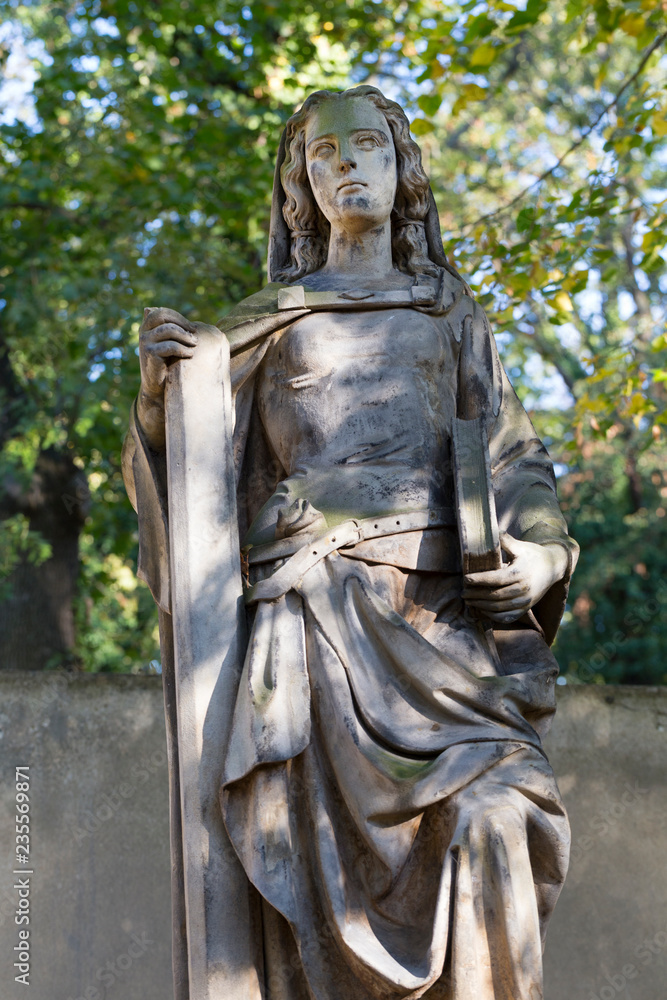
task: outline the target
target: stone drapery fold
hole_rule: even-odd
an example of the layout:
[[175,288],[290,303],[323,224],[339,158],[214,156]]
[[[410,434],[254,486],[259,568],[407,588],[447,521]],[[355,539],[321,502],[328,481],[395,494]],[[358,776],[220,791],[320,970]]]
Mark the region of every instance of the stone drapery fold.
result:
[[[540,742],[553,713],[556,664],[548,648],[562,614],[577,546],[568,536],[557,502],[552,466],[502,368],[484,313],[449,275],[444,275],[438,303],[430,309],[459,363],[451,378],[459,396],[487,414],[494,491],[500,529],[522,540],[562,545],[569,557],[569,573],[547,593],[529,615],[509,628],[485,628],[465,613],[460,598],[460,577],[383,564],[380,549],[367,548],[361,559],[334,552],[307,572],[296,588],[274,602],[261,602],[254,616],[222,783],[222,806],[228,833],[250,880],[263,896],[266,937],[264,953],[267,1000],[399,1000],[476,1000],[488,994],[499,1000],[539,1000],[540,941],[566,872],[567,820]],[[236,419],[234,442],[241,538],[286,476],[260,424],[253,385],[265,354],[304,311],[278,311],[276,283],[242,303],[220,326],[230,340]],[[122,462],[128,490],[140,512],[140,572],[165,613],[170,607],[168,527],[164,459],[148,449],[134,411]]]
[[[566,870],[568,825],[540,740],[553,715],[556,663],[542,639],[542,658],[527,672],[507,675],[489,633],[465,615],[455,578],[408,572],[332,554],[307,573],[296,592],[259,606],[239,691],[221,799],[227,830],[251,882],[291,928],[310,993],[319,1000],[438,997],[471,1000],[485,994],[515,1000],[536,1000],[535,974],[541,967],[540,943]],[[274,953],[266,975],[283,984],[275,999],[300,997],[300,976]],[[530,970],[522,981],[518,949],[531,950]]]

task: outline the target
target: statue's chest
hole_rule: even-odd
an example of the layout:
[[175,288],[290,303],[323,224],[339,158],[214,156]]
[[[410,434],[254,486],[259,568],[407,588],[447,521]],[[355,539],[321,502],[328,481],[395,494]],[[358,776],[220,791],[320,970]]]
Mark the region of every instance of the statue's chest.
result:
[[360,312],[316,313],[294,323],[282,336],[267,359],[267,375],[270,368],[274,376],[281,384],[292,383],[294,389],[302,382],[325,378],[344,383],[354,379],[355,383],[380,380],[400,376],[400,381],[414,377],[438,380],[447,366],[447,347],[440,326],[432,317],[411,309]]
[[314,313],[287,328],[267,352],[257,386],[257,403],[263,424],[274,449],[288,471],[314,461],[349,466],[363,460],[365,466],[374,461],[387,461],[387,454],[401,467],[431,469],[440,452],[455,406],[456,367],[451,356],[450,342],[439,320],[409,309],[368,312]]

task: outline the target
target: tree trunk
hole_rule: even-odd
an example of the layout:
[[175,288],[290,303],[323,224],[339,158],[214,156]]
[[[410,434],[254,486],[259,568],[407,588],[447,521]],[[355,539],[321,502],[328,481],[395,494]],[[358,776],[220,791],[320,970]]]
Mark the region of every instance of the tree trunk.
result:
[[88,508],[88,490],[85,476],[68,455],[50,448],[40,454],[29,489],[22,493],[15,483],[5,482],[0,505],[0,520],[22,512],[28,517],[31,530],[37,531],[51,545],[52,553],[48,560],[36,567],[24,558],[9,577],[9,597],[0,602],[0,669],[23,670],[41,670],[49,666],[73,666],[75,634],[73,604],[78,573],[78,538]]
[[642,492],[643,494],[643,486],[637,463],[637,455],[635,450],[630,446],[626,454],[625,473],[627,480],[629,497],[632,513],[636,513],[643,505]]

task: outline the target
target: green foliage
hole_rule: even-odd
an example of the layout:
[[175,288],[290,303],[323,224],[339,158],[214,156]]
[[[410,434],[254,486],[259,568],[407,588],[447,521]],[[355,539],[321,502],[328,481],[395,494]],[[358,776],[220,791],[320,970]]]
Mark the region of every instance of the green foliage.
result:
[[[144,587],[133,588],[137,526],[120,481],[120,443],[138,382],[137,333],[144,306],[171,305],[195,319],[213,320],[263,282],[273,164],[282,124],[308,90],[372,82],[410,109],[440,208],[447,250],[489,312],[511,377],[562,468],[568,513],[584,550],[559,648],[562,662],[588,663],[603,633],[653,594],[663,570],[657,547],[641,540],[662,538],[664,500],[650,478],[664,453],[667,338],[664,333],[667,229],[667,112],[664,87],[665,10],[651,0],[551,0],[460,2],[449,0],[328,0],[323,4],[164,1],[147,7],[128,0],[85,0],[73,8],[43,1],[12,8],[16,30],[39,43],[34,120],[0,121],[0,297],[0,327],[21,392],[0,464],[29,474],[39,450],[50,445],[67,450],[87,474],[93,502],[82,543],[78,654],[87,669],[135,669],[155,654],[154,619]],[[601,679],[660,680],[667,639],[662,612],[595,671]]]
[[158,649],[159,639],[155,605],[148,589],[136,579],[133,566],[113,552],[104,551],[110,546],[100,545],[100,539],[87,532],[82,537],[81,551],[82,563],[81,594],[85,597],[78,602],[76,620],[78,639],[78,654],[89,671],[134,672],[144,670],[153,658],[159,659]]
[[[261,285],[274,157],[281,127],[300,99],[314,86],[345,87],[349,66],[347,56],[313,8],[297,20],[292,4],[256,8],[251,15],[240,5],[171,3],[155,5],[149,15],[133,3],[86,3],[70,9],[45,3],[15,9],[16,25],[45,46],[35,91],[36,126],[19,121],[0,126],[4,165],[0,169],[0,239],[4,248],[0,279],[2,333],[22,395],[0,462],[0,471],[30,474],[39,450],[50,445],[72,452],[89,480],[93,503],[84,545],[79,620],[79,655],[87,669],[119,668],[155,655],[154,621],[142,596],[136,611],[119,580],[119,568],[136,566],[136,520],[125,495],[120,472],[120,448],[132,400],[138,388],[137,334],[143,307],[159,303],[173,305],[192,317],[212,320]],[[362,31],[360,18],[351,20],[348,37]]]
[[645,487],[644,506],[634,511],[628,498],[623,453],[607,442],[596,444],[583,472],[570,474],[560,491],[566,514],[582,548],[570,606],[558,636],[556,651],[564,675],[572,682],[667,683],[667,483],[665,450],[640,456],[638,472]]
[[[665,383],[667,376],[665,317],[667,222],[667,174],[664,73],[667,20],[663,6],[653,3],[530,2],[521,10],[509,3],[455,4],[432,25],[426,47],[410,57],[425,89],[419,99],[421,139],[440,200],[449,258],[472,278],[472,286],[492,317],[507,369],[565,475],[560,480],[573,532],[582,545],[582,555],[557,650],[570,680],[666,682],[667,622],[659,584],[665,576],[665,497],[650,478],[665,466]],[[560,409],[549,407],[549,385]],[[612,652],[610,636],[623,632]]]
[[3,527],[0,536],[0,600],[4,599],[11,593],[6,581],[23,557],[32,565],[39,566],[51,556],[51,548],[41,537],[37,532],[30,530],[29,519],[24,514],[18,514],[3,521]]

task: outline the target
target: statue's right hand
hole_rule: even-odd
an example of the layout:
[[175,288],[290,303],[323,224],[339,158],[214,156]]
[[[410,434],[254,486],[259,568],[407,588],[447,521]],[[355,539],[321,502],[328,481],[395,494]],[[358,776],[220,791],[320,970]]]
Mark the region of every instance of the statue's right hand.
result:
[[164,393],[164,385],[168,368],[174,360],[192,358],[198,340],[195,325],[174,310],[166,308],[145,309],[143,322],[140,331],[139,349],[142,386],[142,393],[148,400],[162,400]]
[[138,402],[138,416],[149,444],[157,450],[164,448],[165,440],[164,413],[164,388],[168,367],[176,360],[192,358],[198,341],[195,325],[176,311],[168,308],[145,309],[139,340],[139,350],[141,374],[141,390]]

